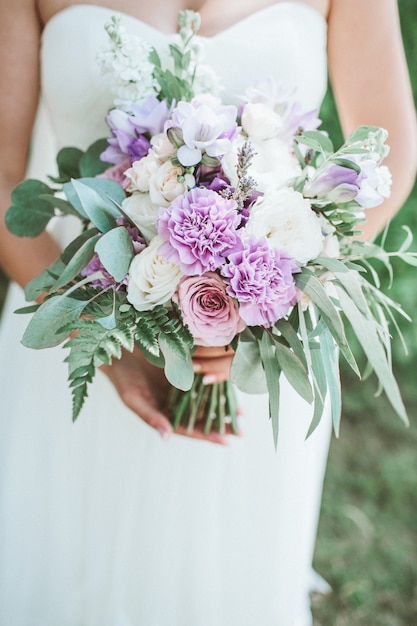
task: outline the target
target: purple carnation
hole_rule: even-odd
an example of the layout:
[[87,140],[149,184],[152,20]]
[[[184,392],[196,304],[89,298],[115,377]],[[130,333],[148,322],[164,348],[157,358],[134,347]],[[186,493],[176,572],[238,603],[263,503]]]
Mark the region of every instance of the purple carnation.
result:
[[200,275],[207,271],[213,271],[223,264],[228,253],[235,247],[239,240],[237,230],[240,224],[240,218],[235,200],[226,199],[215,192],[204,188],[193,188],[188,192],[177,197],[168,208],[160,210],[160,215],[158,223],[158,232],[165,242],[161,245],[160,252],[169,262],[179,264],[184,275]]
[[236,298],[240,304],[240,314],[243,320],[250,326],[262,325],[269,328],[278,320],[285,316],[298,299],[298,293],[293,275],[300,270],[296,262],[284,252],[277,249],[269,248],[264,238],[257,240],[251,238],[242,242],[240,247],[228,256],[229,263],[220,270],[228,285],[227,291],[231,296]]

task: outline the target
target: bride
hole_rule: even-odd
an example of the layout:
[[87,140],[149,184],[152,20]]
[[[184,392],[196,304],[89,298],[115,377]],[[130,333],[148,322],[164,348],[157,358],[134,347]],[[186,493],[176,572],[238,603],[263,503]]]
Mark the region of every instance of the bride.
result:
[[[279,446],[274,452],[266,397],[241,395],[242,437],[206,436],[196,430],[189,438],[172,434],[172,427],[160,408],[165,388],[160,372],[146,364],[138,353],[128,354],[102,371],[76,424],[70,424],[70,404],[62,353],[58,348],[35,354],[19,345],[26,321],[12,312],[24,302],[21,287],[54,260],[70,234],[61,228],[32,240],[19,240],[8,233],[1,219],[0,262],[14,282],[8,295],[0,336],[1,413],[0,418],[0,592],[1,624],[12,626],[308,626],[312,623],[308,600],[313,550],[330,429],[328,414],[306,442],[311,409],[284,385]],[[178,11],[186,8],[200,11],[202,25],[199,38],[205,62],[211,65],[224,85],[223,100],[243,92],[251,81],[270,75],[297,90],[297,98],[307,107],[319,107],[325,91],[328,66],[344,132],[348,134],[361,123],[387,127],[391,152],[387,161],[394,179],[392,196],[383,206],[369,211],[365,236],[373,236],[401,205],[412,184],[417,160],[415,119],[395,0],[260,0],[252,1],[112,0],[84,3],[61,0],[0,0],[1,91],[0,96],[0,193],[2,215],[9,208],[11,190],[24,176],[43,177],[53,172],[53,158],[60,146],[73,145],[83,148],[105,134],[104,117],[113,99],[95,60],[105,41],[104,23],[116,12],[121,12],[126,27],[164,53],[175,30]],[[203,350],[194,359],[195,370],[205,374],[207,384],[227,378],[232,357],[216,350]]]

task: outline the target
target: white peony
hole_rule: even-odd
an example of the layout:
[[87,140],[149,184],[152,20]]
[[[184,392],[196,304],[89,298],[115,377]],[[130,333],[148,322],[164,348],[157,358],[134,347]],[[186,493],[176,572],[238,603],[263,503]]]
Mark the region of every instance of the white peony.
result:
[[320,219],[313,211],[308,200],[303,198],[302,194],[290,188],[284,188],[279,190],[269,190],[265,195],[258,198],[250,211],[250,216],[246,226],[246,232],[258,238],[266,237],[269,246],[280,250],[284,250],[302,266],[319,255],[323,246],[323,238]]
[[176,290],[179,282],[183,275],[179,266],[169,262],[162,256],[157,253],[163,241],[159,235],[153,239],[148,247],[134,257],[129,268],[129,279],[127,293],[127,298],[137,311],[145,311],[153,309],[155,306],[164,304],[170,300]]
[[167,161],[158,167],[149,180],[149,192],[151,201],[160,207],[168,207],[175,198],[184,193],[190,188],[195,187],[195,178],[191,175],[183,175],[184,171],[182,167],[173,166],[171,161]]
[[279,133],[283,125],[282,117],[271,108],[262,102],[255,103],[246,103],[243,109],[241,119],[243,129],[247,134],[251,138],[264,140],[273,138]]
[[157,233],[157,225],[159,206],[152,203],[150,198],[149,193],[135,193],[123,200],[122,205],[123,210],[135,224],[142,235],[148,242],[154,238]]

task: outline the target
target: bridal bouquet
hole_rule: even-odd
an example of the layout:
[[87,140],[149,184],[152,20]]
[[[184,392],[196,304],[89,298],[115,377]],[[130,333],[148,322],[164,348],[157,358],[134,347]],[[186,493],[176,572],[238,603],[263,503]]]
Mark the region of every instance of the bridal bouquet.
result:
[[[25,288],[28,301],[46,293],[43,303],[21,310],[34,313],[22,340],[25,346],[38,349],[63,344],[68,350],[69,381],[73,396],[73,418],[78,416],[97,367],[138,346],[152,363],[163,367],[173,390],[168,405],[174,424],[224,432],[227,422],[236,430],[236,403],[231,382],[204,386],[201,374],[194,376],[191,358],[196,346],[222,346],[235,351],[230,380],[248,393],[268,392],[274,436],[278,438],[279,384],[281,372],[314,409],[310,433],[320,420],[327,392],[331,399],[334,428],[338,431],[341,408],[338,360],[340,352],[356,373],[360,374],[344,329],[349,324],[398,415],[408,420],[391,368],[389,322],[395,323],[393,312],[404,313],[365,276],[374,257],[389,267],[392,254],[375,245],[355,240],[367,208],[380,204],[390,193],[390,173],[381,163],[387,152],[385,130],[361,126],[336,152],[313,111],[303,111],[288,92],[269,79],[259,80],[242,94],[240,107],[223,103],[216,94],[216,76],[200,62],[195,36],[199,14],[182,12],[178,40],[170,45],[166,65],[147,43],[127,34],[116,17],[106,26],[111,44],[98,58],[115,90],[115,106],[106,117],[111,137],[97,142],[84,153],[76,148],[63,148],[57,158],[59,175],[51,179],[53,186],[30,179],[15,188],[6,223],[19,236],[37,236],[53,217],[72,215],[81,221],[80,235],[67,246],[60,258]],[[406,253],[409,236],[397,255],[414,262]]]

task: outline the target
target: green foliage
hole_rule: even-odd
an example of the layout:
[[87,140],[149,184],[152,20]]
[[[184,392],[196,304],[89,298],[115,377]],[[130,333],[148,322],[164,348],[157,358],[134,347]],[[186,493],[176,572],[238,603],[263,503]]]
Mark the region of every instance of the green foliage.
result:
[[72,330],[76,332],[75,336],[71,338],[63,345],[71,351],[64,361],[68,363],[69,374],[68,378],[72,392],[73,402],[73,420],[76,420],[88,394],[88,384],[92,382],[97,368],[103,364],[111,364],[113,358],[121,359],[122,348],[133,352],[134,344],[134,328],[128,321],[123,325],[110,330],[103,327],[99,322],[88,319],[84,319],[72,324],[67,325],[65,329],[66,335]]
[[6,224],[9,230],[14,234],[20,237],[35,237],[44,231],[50,220],[54,215],[54,209],[49,202],[39,198],[40,195],[53,193],[53,190],[40,181],[36,180],[28,179],[19,184],[13,191],[11,196],[12,204],[6,214]]

